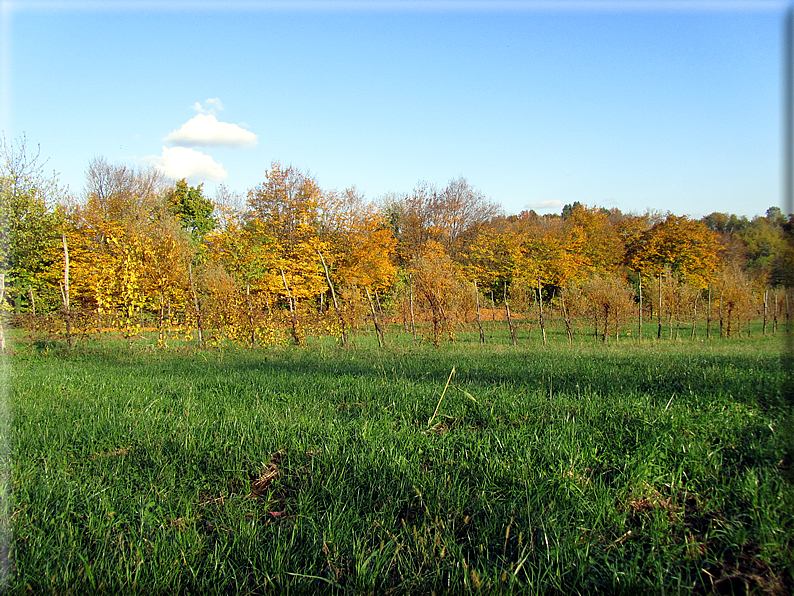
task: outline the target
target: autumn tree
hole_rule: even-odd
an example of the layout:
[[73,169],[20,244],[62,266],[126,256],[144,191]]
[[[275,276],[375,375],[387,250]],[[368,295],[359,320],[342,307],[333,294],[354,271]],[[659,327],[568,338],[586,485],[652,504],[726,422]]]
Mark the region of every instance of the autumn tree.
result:
[[506,284],[510,284],[519,270],[519,264],[522,255],[519,236],[495,228],[491,226],[483,226],[478,230],[476,235],[463,254],[463,270],[467,279],[478,284],[484,291],[497,292]]
[[[333,286],[354,288],[366,295],[370,308],[370,313],[381,343],[383,343],[384,326],[379,322],[380,308],[376,311],[372,302],[372,295],[379,303],[379,296],[391,290],[397,278],[397,242],[384,215],[373,202],[369,202],[353,187],[342,192],[330,191],[323,194],[320,230],[322,239],[327,243],[327,254],[321,257],[325,268],[329,269],[328,280],[336,313],[342,326],[340,330],[342,341],[344,337],[345,320],[341,308],[350,316],[357,312],[352,302],[347,308],[340,306]],[[350,321],[350,325],[355,326],[356,321]]]
[[412,259],[410,268],[416,289],[416,293],[429,312],[432,323],[432,334],[429,338],[435,346],[439,346],[442,335],[446,332],[450,339],[454,339],[453,316],[465,300],[472,301],[471,296],[459,275],[459,268],[446,253],[440,244],[431,240],[426,243],[424,253]]
[[589,312],[594,324],[596,337],[600,324],[602,331],[602,340],[606,341],[611,326],[614,330],[615,338],[618,342],[620,326],[632,315],[633,301],[633,292],[622,276],[613,274],[606,276],[596,275],[585,281],[582,287],[583,294],[587,299],[590,306]]
[[145,292],[153,298],[153,305],[157,310],[158,341],[163,345],[167,340],[165,333],[166,323],[170,322],[172,308],[184,309],[189,301],[187,294],[188,284],[188,263],[192,261],[191,248],[187,235],[175,218],[166,216],[151,221],[147,227],[146,234],[143,236],[141,262]]
[[655,224],[649,229],[641,234],[639,239],[630,247],[630,251],[626,254],[626,263],[632,270],[653,276],[658,275],[666,267],[682,281],[688,281],[697,287],[705,288],[712,277],[718,262],[719,246],[715,234],[701,222],[669,214],[664,221]]
[[[103,158],[95,158],[88,166],[83,203],[76,206],[68,213],[72,236],[74,287],[86,301],[85,307],[95,309],[99,328],[102,316],[111,315],[124,335],[131,341],[142,329],[141,316],[148,306],[156,309],[162,295],[153,297],[152,281],[159,277],[161,290],[165,291],[163,279],[174,279],[177,273],[156,270],[170,261],[170,256],[163,253],[167,246],[176,246],[178,242],[156,237],[163,228],[156,223],[169,218],[164,199],[168,186],[164,178],[153,168],[135,169],[122,164],[108,164]],[[178,223],[167,227],[172,230],[179,230]]]
[[[658,221],[645,231],[635,233],[629,236],[625,261],[627,267],[638,274],[641,279],[655,278],[651,287],[661,282],[662,273],[668,271],[668,279],[672,279],[681,284],[689,284],[700,290],[707,288],[713,278],[721,249],[714,231],[710,230],[704,222],[670,214],[662,221]],[[661,338],[661,310],[664,304],[654,303],[659,323],[657,336]],[[657,299],[664,294],[657,292]]]
[[[215,230],[206,236],[205,245],[210,268],[221,269],[235,280],[237,296],[244,297],[245,318],[247,322],[246,333],[251,345],[258,343],[271,343],[275,340],[274,326],[278,313],[274,312],[274,303],[285,293],[281,273],[284,266],[283,251],[278,241],[267,228],[262,220],[257,219],[249,220],[241,217],[227,220],[225,228]],[[222,275],[216,272],[215,277]]]
[[375,291],[387,291],[395,281],[397,272],[396,257],[397,243],[384,215],[373,202],[368,202],[352,187],[341,193],[333,192],[325,193],[323,199],[323,212],[320,231],[328,247],[329,254],[333,257],[334,275],[339,283],[345,285],[353,284],[369,288]]
[[274,162],[265,174],[265,181],[248,192],[248,220],[260,227],[276,241],[273,247],[278,249],[279,268],[285,281],[284,298],[289,294],[298,303],[320,295],[324,291],[325,279],[317,255],[318,251],[324,251],[326,247],[318,233],[320,214],[321,189],[313,178],[292,167],[283,168],[278,162]]
[[744,272],[735,264],[730,264],[724,268],[721,277],[721,288],[719,294],[720,335],[730,339],[732,331],[737,330],[740,335],[741,320],[747,317],[752,306],[752,282]]
[[565,231],[564,246],[572,263],[574,277],[582,279],[595,274],[604,275],[615,273],[622,263],[625,249],[624,245],[619,235],[615,233],[609,219],[609,214],[605,210],[594,208],[586,208],[581,206],[572,210],[570,216],[565,219],[564,229]]
[[399,241],[402,258],[407,259],[420,254],[427,241],[432,240],[438,243],[450,254],[455,254],[463,248],[464,241],[480,226],[501,213],[501,209],[468,183],[466,179],[461,177],[450,181],[444,189],[439,189],[434,185],[424,182],[419,182],[411,193],[400,196],[390,196],[384,203],[383,210]]
[[91,160],[86,173],[85,198],[90,207],[95,221],[113,222],[129,228],[145,220],[165,194],[168,184],[164,176],[154,167],[136,168],[121,164],[110,164],[103,158],[99,157]]

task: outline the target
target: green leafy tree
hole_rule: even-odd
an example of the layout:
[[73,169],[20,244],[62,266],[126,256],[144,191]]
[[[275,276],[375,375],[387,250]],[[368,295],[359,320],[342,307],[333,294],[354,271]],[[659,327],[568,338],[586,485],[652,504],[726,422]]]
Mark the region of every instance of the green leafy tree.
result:
[[0,271],[6,275],[6,294],[13,302],[17,313],[34,292],[40,297],[39,305],[53,307],[59,303],[57,285],[47,283],[47,273],[61,256],[57,252],[57,242],[60,238],[61,212],[53,207],[64,194],[58,186],[56,176],[47,177],[44,173],[38,150],[35,155],[28,152],[25,138],[10,143],[3,137],[0,147]]
[[213,202],[204,196],[202,183],[195,187],[189,186],[184,178],[176,182],[175,186],[167,193],[167,199],[170,212],[179,218],[184,228],[191,232],[194,238],[200,239],[217,227],[219,221],[213,216],[214,207]]

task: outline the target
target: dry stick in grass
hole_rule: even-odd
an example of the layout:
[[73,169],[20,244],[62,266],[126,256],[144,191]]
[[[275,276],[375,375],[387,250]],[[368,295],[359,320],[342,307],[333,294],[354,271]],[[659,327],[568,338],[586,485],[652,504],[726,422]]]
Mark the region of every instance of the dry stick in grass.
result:
[[437,414],[444,397],[447,389],[452,377],[456,371],[454,366],[453,366],[441,396],[433,414],[428,422],[428,428],[430,428]]

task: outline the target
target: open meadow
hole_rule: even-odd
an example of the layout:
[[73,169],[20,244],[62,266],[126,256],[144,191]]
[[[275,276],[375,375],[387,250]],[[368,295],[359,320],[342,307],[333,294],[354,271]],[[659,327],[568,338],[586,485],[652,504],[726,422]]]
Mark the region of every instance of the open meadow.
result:
[[4,362],[9,421],[11,554],[7,580],[9,594],[160,593],[337,593],[341,594],[484,593],[792,593],[794,565],[791,392],[784,386],[783,339],[759,334],[732,340],[596,342],[586,338],[510,345],[506,337],[481,345],[474,333],[437,348],[394,334],[384,350],[367,336],[342,349],[329,338],[295,346],[248,349],[229,345],[200,350],[185,345],[162,350],[141,340],[131,349],[123,342],[86,342],[69,352],[58,342],[17,342]]

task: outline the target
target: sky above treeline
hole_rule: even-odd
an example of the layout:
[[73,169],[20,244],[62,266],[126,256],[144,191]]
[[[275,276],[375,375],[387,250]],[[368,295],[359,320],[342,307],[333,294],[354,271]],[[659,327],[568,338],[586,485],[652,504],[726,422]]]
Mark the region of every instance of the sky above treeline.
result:
[[134,166],[153,165],[172,178],[203,185],[211,199],[220,184],[242,195],[261,181],[273,160],[311,173],[323,189],[356,188],[369,199],[410,191],[422,180],[441,187],[460,176],[510,214],[527,209],[550,214],[573,202],[641,213],[648,209],[698,217],[718,210],[751,217],[782,201],[783,16],[788,5],[783,2],[580,1],[576,2],[420,2],[168,2],[2,1],[0,119],[7,142],[24,136],[73,194],[81,194],[89,161],[95,157]]

